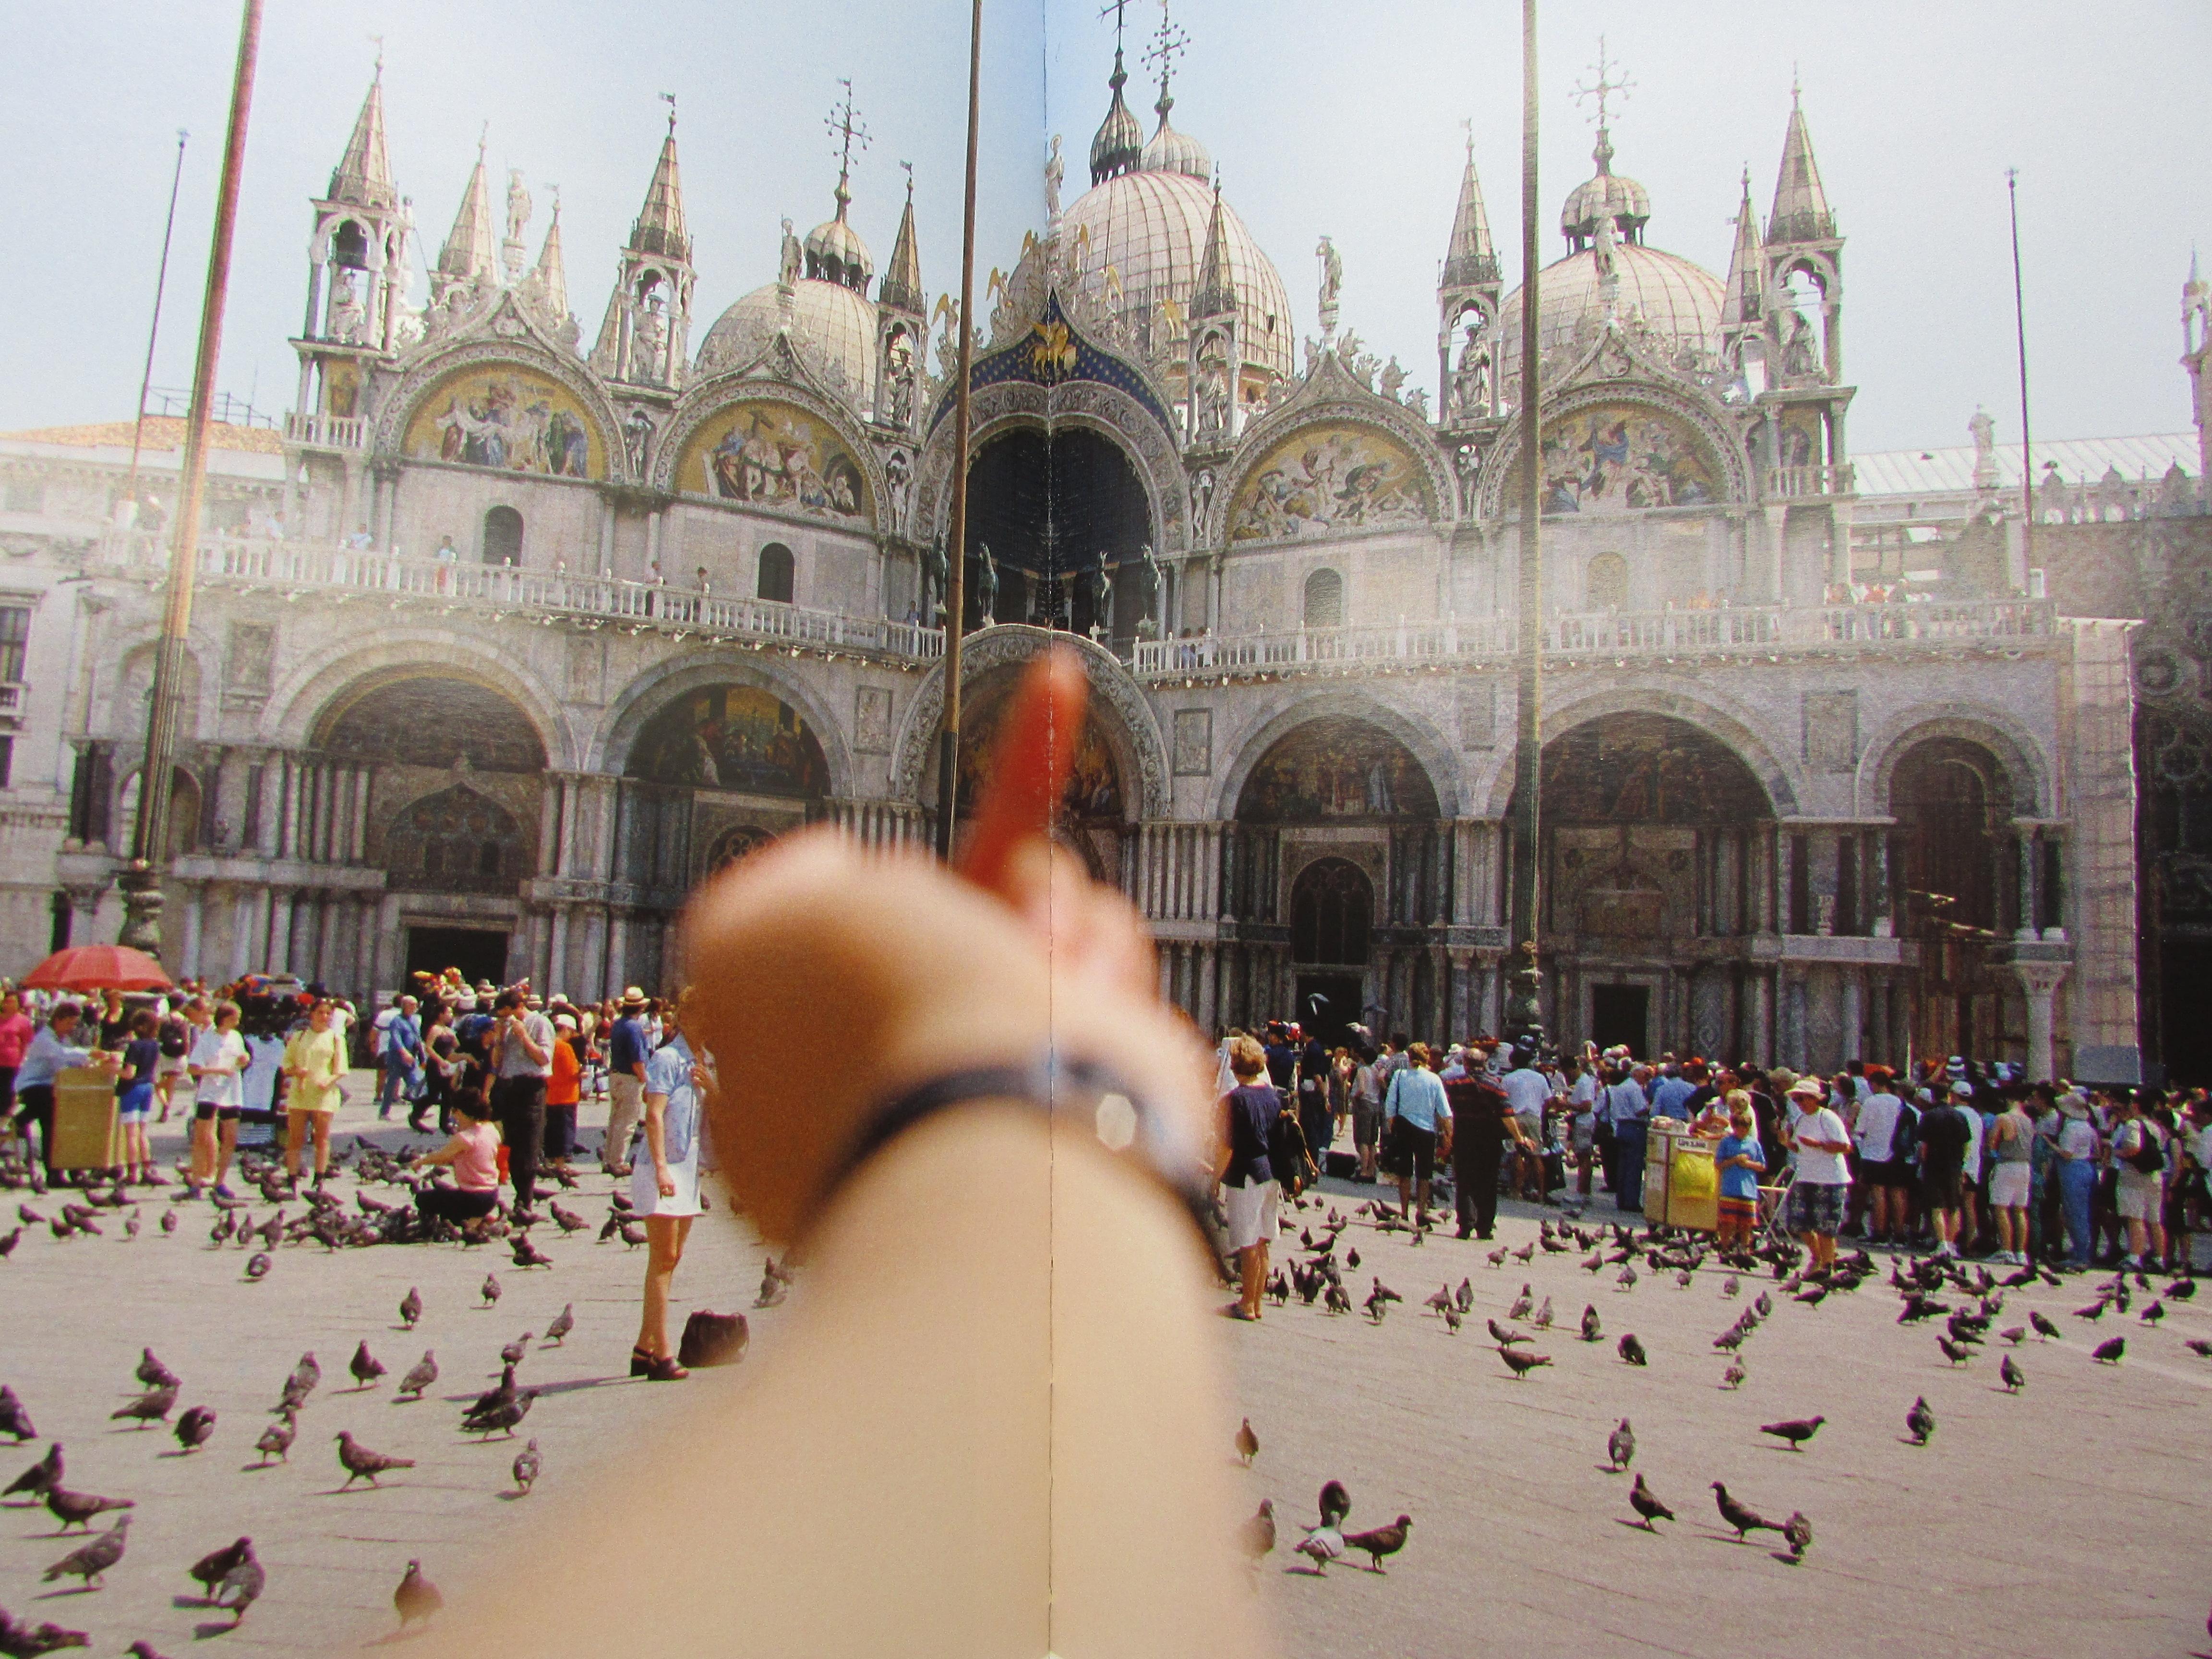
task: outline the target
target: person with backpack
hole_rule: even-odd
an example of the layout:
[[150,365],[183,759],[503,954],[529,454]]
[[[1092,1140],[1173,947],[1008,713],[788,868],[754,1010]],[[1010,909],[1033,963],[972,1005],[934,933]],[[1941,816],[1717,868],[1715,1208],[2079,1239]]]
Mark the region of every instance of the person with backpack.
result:
[[2145,1115],[2130,1091],[2116,1091],[2109,1143],[2111,1168],[2116,1172],[2115,1200],[2118,1214],[2126,1231],[2127,1250],[2119,1265],[2124,1269],[2141,1271],[2165,1258],[2164,1193],[2168,1157],[2166,1136],[2160,1127]]
[[1267,1054],[1253,1037],[1239,1036],[1230,1040],[1228,1059],[1237,1085],[1218,1102],[1214,1178],[1220,1189],[1228,1218],[1228,1243],[1239,1267],[1240,1297],[1221,1310],[1225,1316],[1248,1322],[1259,1322],[1268,1267],[1269,1246],[1275,1232],[1280,1191],[1273,1161],[1273,1131],[1279,1118],[1286,1115],[1279,1092],[1267,1079]]
[[1973,1099],[1972,1085],[1961,1080],[1921,1115],[1915,1139],[1921,1150],[1922,1195],[1934,1237],[1933,1253],[1939,1257],[1957,1255],[1965,1158],[1974,1135],[1966,1117]]
[[1401,1218],[1412,1219],[1411,1202],[1416,1194],[1425,1219],[1430,1202],[1435,1161],[1441,1145],[1448,1152],[1451,1112],[1443,1085],[1431,1068],[1433,1058],[1427,1044],[1416,1042],[1406,1049],[1407,1064],[1392,1073],[1384,1102],[1385,1132],[1394,1149],[1393,1165],[1399,1189]]

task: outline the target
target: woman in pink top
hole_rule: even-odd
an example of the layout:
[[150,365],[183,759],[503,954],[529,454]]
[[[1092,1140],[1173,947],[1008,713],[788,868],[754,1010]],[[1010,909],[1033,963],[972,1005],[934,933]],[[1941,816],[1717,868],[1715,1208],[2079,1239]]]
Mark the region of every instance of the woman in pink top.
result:
[[416,1205],[421,1214],[465,1226],[489,1216],[496,1206],[499,1182],[497,1157],[500,1138],[479,1091],[464,1091],[454,1103],[455,1129],[447,1146],[422,1158],[422,1164],[452,1166],[457,1185],[430,1184],[417,1190]]
[[36,1028],[21,1011],[21,997],[11,989],[0,996],[0,1122],[11,1118],[14,1106],[15,1075]]

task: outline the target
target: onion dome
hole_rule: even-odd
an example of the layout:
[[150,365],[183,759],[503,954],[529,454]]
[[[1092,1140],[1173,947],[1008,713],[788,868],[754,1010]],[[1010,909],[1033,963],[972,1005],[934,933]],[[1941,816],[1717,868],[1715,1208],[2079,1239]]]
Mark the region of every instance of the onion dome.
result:
[[1610,165],[1614,154],[1607,129],[1600,127],[1595,156],[1596,175],[1572,191],[1561,211],[1560,228],[1577,253],[1595,241],[1599,220],[1611,219],[1623,245],[1641,245],[1644,226],[1651,215],[1650,192],[1637,180],[1612,173]]
[[1091,167],[1094,185],[1132,172],[1142,165],[1145,142],[1140,125],[1124,101],[1121,90],[1127,79],[1123,65],[1121,52],[1117,46],[1114,70],[1109,80],[1111,94],[1109,110],[1094,137],[1091,149]]
[[[1707,354],[1716,349],[1727,295],[1723,281],[1692,262],[1658,249],[1625,242],[1612,246],[1611,294],[1595,248],[1569,254],[1541,271],[1539,349],[1540,353],[1594,334],[1610,313],[1624,323],[1640,323],[1653,345],[1669,356]],[[1510,397],[1518,397],[1522,289],[1515,289],[1502,308],[1497,331],[1501,383]]]

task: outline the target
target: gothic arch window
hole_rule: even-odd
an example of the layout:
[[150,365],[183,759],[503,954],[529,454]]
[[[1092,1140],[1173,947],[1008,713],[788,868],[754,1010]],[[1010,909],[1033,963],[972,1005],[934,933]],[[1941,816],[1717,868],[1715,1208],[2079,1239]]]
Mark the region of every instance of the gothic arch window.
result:
[[1325,858],[1308,866],[1297,877],[1292,890],[1292,959],[1297,963],[1336,965],[1364,964],[1369,958],[1375,894],[1370,878],[1357,865],[1340,858]]
[[1585,572],[1585,607],[1591,611],[1622,611],[1629,606],[1629,572],[1626,559],[1617,552],[1602,552],[1591,558]]
[[517,509],[501,504],[487,510],[483,522],[482,561],[487,565],[515,565],[520,563],[524,536],[524,520]]
[[[173,858],[198,851],[202,841],[203,793],[196,779],[185,768],[173,768],[167,834],[167,856]],[[137,816],[143,769],[133,772],[122,787],[112,822],[118,851],[135,845]]]
[[513,893],[526,874],[524,842],[519,819],[495,801],[466,784],[456,784],[415,801],[398,815],[387,836],[387,863],[393,884],[404,890],[440,892]]
[[1344,624],[1344,586],[1341,575],[1334,569],[1324,568],[1315,570],[1306,578],[1304,592],[1304,625],[1308,629],[1335,628]]
[[713,842],[707,858],[707,873],[711,876],[767,846],[775,837],[770,831],[755,825],[736,825],[722,831]]
[[794,556],[787,545],[770,542],[760,550],[756,595],[761,599],[786,604],[794,603]]

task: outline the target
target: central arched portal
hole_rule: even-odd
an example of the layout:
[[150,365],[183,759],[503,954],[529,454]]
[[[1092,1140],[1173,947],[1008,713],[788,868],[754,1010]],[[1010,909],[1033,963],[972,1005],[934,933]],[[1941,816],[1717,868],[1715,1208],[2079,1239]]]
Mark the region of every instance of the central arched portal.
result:
[[1753,769],[1721,739],[1680,718],[1633,711],[1588,720],[1555,737],[1543,748],[1540,805],[1541,926],[1553,996],[1547,1023],[1564,1041],[1627,1044],[1641,1055],[1671,1048],[1714,1056],[1763,1053],[1765,1016],[1744,951],[1722,943],[1761,931],[1775,809]]
[[1222,910],[1237,920],[1238,939],[1225,963],[1224,1016],[1229,1023],[1251,1024],[1274,1018],[1298,1018],[1332,1038],[1355,1020],[1425,1036],[1444,1035],[1449,984],[1438,968],[1440,933],[1452,913],[1450,840],[1431,776],[1405,743],[1379,724],[1352,715],[1328,714],[1308,720],[1273,739],[1251,769],[1240,792],[1224,872]]
[[969,466],[967,524],[967,626],[981,623],[979,549],[988,545],[997,567],[998,589],[990,620],[1067,628],[1087,633],[1100,620],[1093,583],[1084,579],[1103,562],[1112,588],[1109,623],[1101,639],[1132,639],[1146,605],[1138,554],[1155,538],[1147,491],[1131,459],[1113,440],[1089,428],[1062,425],[1049,432],[1041,427],[1018,428],[984,442]]

